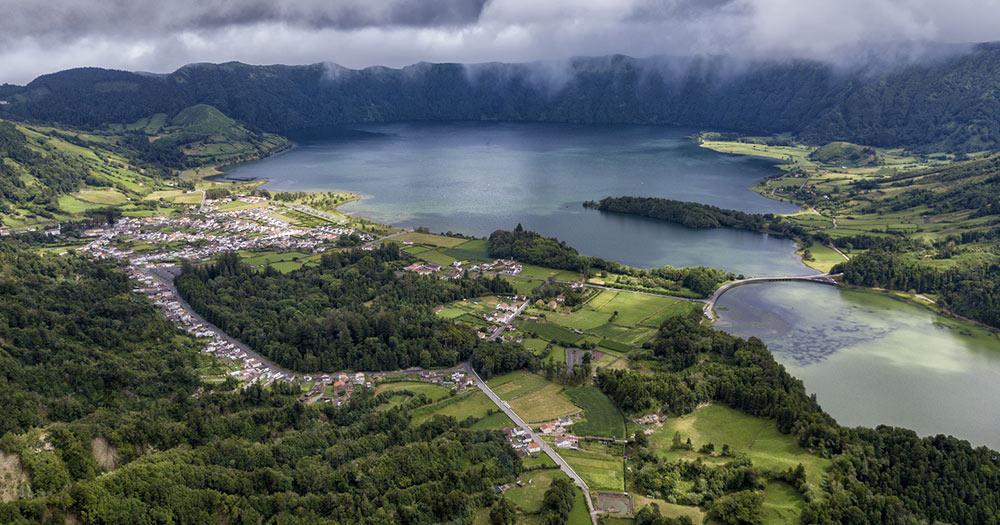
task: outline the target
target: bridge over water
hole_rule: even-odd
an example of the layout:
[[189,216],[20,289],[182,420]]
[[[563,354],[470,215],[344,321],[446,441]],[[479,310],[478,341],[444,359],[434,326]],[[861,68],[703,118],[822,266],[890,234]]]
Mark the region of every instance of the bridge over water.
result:
[[770,282],[811,282],[828,285],[837,286],[840,284],[835,279],[843,274],[834,274],[822,273],[805,276],[758,277],[738,280],[727,283],[717,289],[712,296],[705,301],[704,310],[705,316],[711,321],[716,321],[715,307],[716,303],[721,296],[734,288],[745,285]]

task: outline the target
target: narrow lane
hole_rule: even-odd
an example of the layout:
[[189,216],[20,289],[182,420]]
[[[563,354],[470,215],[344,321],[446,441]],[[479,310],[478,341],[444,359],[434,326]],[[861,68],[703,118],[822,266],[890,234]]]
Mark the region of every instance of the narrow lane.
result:
[[586,483],[564,459],[552,449],[550,445],[546,442],[504,401],[494,392],[478,374],[470,364],[466,363],[466,370],[473,378],[478,388],[482,391],[520,428],[530,435],[533,441],[539,445],[542,451],[552,459],[560,468],[566,474],[580,487],[583,492],[586,501],[593,525],[597,525],[598,521],[591,497],[589,488]]

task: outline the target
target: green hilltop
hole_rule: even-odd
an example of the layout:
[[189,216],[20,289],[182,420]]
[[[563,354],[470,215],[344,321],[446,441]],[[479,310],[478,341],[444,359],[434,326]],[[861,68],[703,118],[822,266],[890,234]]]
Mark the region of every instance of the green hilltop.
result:
[[870,147],[861,146],[847,142],[839,141],[835,141],[827,144],[817,149],[809,155],[809,158],[823,164],[841,166],[856,167],[878,165],[878,158],[876,150]]
[[149,200],[197,204],[202,197],[189,180],[182,180],[177,176],[184,170],[210,168],[261,158],[288,147],[290,141],[280,136],[249,129],[210,105],[198,104],[184,109],[169,118],[166,114],[150,115],[129,124],[113,124],[97,130],[86,131],[62,126],[0,120],[0,227],[18,229],[66,221],[96,210],[117,206],[127,213],[141,211],[150,205]]

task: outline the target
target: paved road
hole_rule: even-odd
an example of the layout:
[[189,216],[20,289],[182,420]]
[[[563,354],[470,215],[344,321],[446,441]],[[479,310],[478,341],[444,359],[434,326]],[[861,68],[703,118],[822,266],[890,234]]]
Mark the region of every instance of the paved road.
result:
[[[180,269],[175,266],[159,266],[141,270],[164,284],[171,292],[173,297],[185,312],[193,318],[196,323],[200,323],[208,330],[212,331],[221,339],[232,344],[247,354],[248,358],[257,360],[266,368],[275,373],[285,373],[284,380],[291,380],[302,374],[290,370],[280,366],[258,353],[237,339],[228,335],[225,331],[210,323],[197,313],[179,294],[173,281]],[[321,376],[325,373],[318,372],[305,375]]]
[[833,275],[825,273],[805,276],[763,277],[742,279],[730,282],[718,288],[715,292],[705,303],[704,312],[706,317],[712,322],[716,319],[714,308],[717,301],[720,297],[728,291],[736,287],[750,284],[770,282],[795,281],[806,282],[813,282],[821,284],[837,286],[839,284],[834,278],[839,276],[840,274]]
[[542,451],[552,459],[582,490],[584,494],[593,525],[597,525],[598,523],[589,488],[586,483],[562,457],[552,449],[550,445],[543,440],[513,409],[494,392],[478,374],[471,365],[467,363],[466,369],[478,387],[482,391],[519,427],[531,436],[534,442],[540,446]]
[[411,232],[411,230],[402,230],[391,234],[377,238],[362,245],[362,247],[374,247],[379,245],[383,242],[389,239]]
[[525,302],[510,316],[510,320],[498,326],[494,331],[488,338],[488,340],[493,341],[500,337],[514,319],[516,319],[527,307],[530,301],[525,299]]

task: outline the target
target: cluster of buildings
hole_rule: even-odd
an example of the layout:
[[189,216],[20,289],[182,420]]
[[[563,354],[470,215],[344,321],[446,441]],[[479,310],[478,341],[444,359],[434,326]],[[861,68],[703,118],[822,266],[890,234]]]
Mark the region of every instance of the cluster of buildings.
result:
[[467,272],[471,275],[482,275],[488,273],[513,276],[521,273],[523,266],[515,261],[508,259],[498,259],[491,263],[481,263],[465,268],[462,261],[454,261],[451,265],[446,267],[435,263],[420,261],[404,268],[407,271],[417,273],[421,275],[436,275],[444,279],[458,279]]
[[490,263],[483,263],[470,267],[469,271],[473,273],[486,273],[488,272],[503,275],[515,276],[521,273],[523,269],[522,265],[511,259],[497,259]]
[[647,435],[653,434],[657,428],[661,427],[666,420],[666,417],[653,413],[638,418],[634,418],[633,421],[639,426],[643,427],[643,433]]
[[373,386],[373,378],[369,377],[363,372],[348,373],[343,372],[332,374],[325,374],[314,376],[303,376],[303,382],[315,381],[314,385],[303,397],[309,402],[323,402],[341,406],[349,399],[354,388],[361,386],[369,387]]
[[503,431],[507,438],[512,448],[522,456],[535,455],[541,451],[541,445],[534,441],[530,433],[519,427],[514,428],[505,428]]
[[539,431],[544,435],[560,435],[564,434],[567,428],[573,424],[573,420],[569,417],[562,417],[557,420],[543,423],[539,426]]
[[483,319],[490,323],[489,333],[480,330],[477,333],[480,339],[499,339],[504,340],[504,332],[517,330],[512,323],[523,311],[528,305],[528,298],[520,296],[514,296],[512,301],[520,301],[521,304],[500,302],[496,306],[494,311],[483,314]]
[[557,420],[541,424],[538,429],[543,435],[552,437],[557,448],[566,449],[578,449],[579,437],[568,433],[568,427],[574,423],[573,419],[569,417],[562,417]]
[[464,273],[461,267],[461,262],[456,261],[449,267],[443,267],[438,264],[421,261],[410,265],[404,268],[404,270],[422,275],[433,275],[437,274],[440,278],[452,280],[460,278]]
[[[122,218],[109,228],[89,231],[98,237],[83,248],[84,252],[94,256],[128,259],[134,264],[140,264],[187,259],[192,260],[205,259],[229,251],[270,249],[323,252],[328,244],[343,236],[358,233],[366,242],[375,239],[369,234],[363,234],[350,228],[331,225],[314,228],[301,228],[293,226],[273,215],[277,208],[270,206],[221,211],[215,206],[207,206],[198,212],[175,217]],[[241,199],[264,199],[261,197],[241,197]]]
[[465,371],[459,370],[444,370],[440,371],[436,370],[424,370],[419,373],[420,380],[425,381],[458,391],[460,392],[475,385],[474,381]]
[[[484,320],[492,323],[501,324],[508,324],[512,322],[516,316],[521,306],[514,304],[509,304],[504,302],[500,302],[496,306],[493,312],[490,312],[483,315]],[[517,300],[518,296],[513,299]]]

